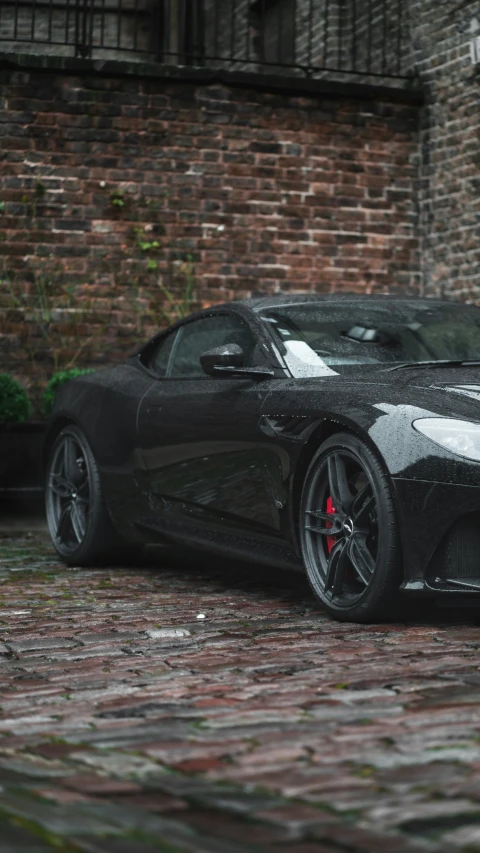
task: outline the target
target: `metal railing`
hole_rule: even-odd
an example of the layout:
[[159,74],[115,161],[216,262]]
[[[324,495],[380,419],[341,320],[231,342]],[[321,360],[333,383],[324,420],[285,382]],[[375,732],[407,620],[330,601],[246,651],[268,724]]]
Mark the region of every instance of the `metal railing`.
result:
[[185,65],[248,71],[259,71],[314,78],[331,73],[389,78],[409,78],[405,0],[0,0],[0,50],[57,54],[80,57],[128,59],[159,62],[171,65]]

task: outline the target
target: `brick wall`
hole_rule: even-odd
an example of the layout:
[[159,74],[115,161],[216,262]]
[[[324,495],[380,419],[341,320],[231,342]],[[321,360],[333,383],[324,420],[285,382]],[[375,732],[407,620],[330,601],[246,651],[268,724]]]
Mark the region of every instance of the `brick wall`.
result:
[[413,43],[427,101],[422,117],[419,193],[420,227],[423,288],[427,295],[450,295],[465,299],[480,299],[480,72],[471,65],[469,43],[473,35],[480,35],[480,2],[448,1],[441,4],[432,0],[423,0],[421,4],[411,4]]
[[[470,64],[470,38],[480,34],[480,2],[421,0],[407,5],[388,0],[388,39],[404,44],[403,61],[415,64],[427,98],[422,110],[384,95],[374,99],[340,96],[296,97],[233,87],[166,82],[162,77],[75,75],[46,71],[3,71],[0,80],[0,273],[0,367],[33,378],[27,350],[38,352],[35,374],[42,377],[72,359],[72,351],[79,363],[99,363],[124,356],[133,344],[182,307],[182,292],[193,281],[196,304],[206,304],[257,291],[300,289],[417,290],[424,293],[479,300],[480,275],[480,140],[480,71]],[[389,45],[379,37],[384,25],[379,0],[345,0],[342,8],[348,33],[356,10],[357,61],[362,64],[368,44],[362,34],[372,14],[377,21],[371,48],[380,68]],[[53,355],[40,323],[28,323],[33,298],[42,309],[42,289],[51,296],[47,306],[60,341]],[[312,43],[320,50],[322,32],[312,32]],[[18,288],[23,300],[12,303],[11,288]],[[174,293],[173,309],[165,290]]]
[[[39,329],[25,323],[29,310],[12,304],[10,287],[25,288],[37,299],[39,283],[50,294],[61,284],[62,300],[55,318],[64,334],[55,366],[64,366],[95,325],[100,331],[96,347],[85,346],[77,363],[99,363],[128,354],[134,338],[151,332],[150,297],[165,299],[164,286],[180,295],[189,279],[194,281],[196,304],[213,303],[256,292],[300,290],[417,291],[419,284],[415,199],[417,106],[381,100],[295,97],[216,85],[168,84],[159,79],[117,78],[3,71],[0,80],[1,117],[0,128],[0,257],[3,263],[0,367],[32,379],[32,365],[24,357],[27,346],[40,348],[36,368],[42,377],[53,369],[52,357]],[[70,327],[73,303],[65,302],[65,287],[71,295],[94,300]],[[27,326],[34,338],[24,339]]]

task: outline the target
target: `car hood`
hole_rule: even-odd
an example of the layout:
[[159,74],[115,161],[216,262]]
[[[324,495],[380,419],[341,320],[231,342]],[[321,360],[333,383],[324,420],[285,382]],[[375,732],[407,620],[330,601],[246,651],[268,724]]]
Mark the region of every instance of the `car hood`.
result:
[[354,365],[347,370],[340,368],[332,368],[342,380],[356,383],[395,386],[399,387],[434,388],[447,389],[457,387],[467,387],[472,386],[480,390],[480,365],[462,366],[423,367],[389,368],[384,365]]
[[480,421],[480,366],[445,367],[431,368],[425,367],[390,370],[383,367],[352,372],[348,377],[344,375],[343,379],[357,386],[362,385],[365,389],[370,387],[370,395],[383,395],[388,387],[389,391],[388,396],[402,402],[426,406],[434,410],[442,409],[442,413],[449,416],[472,417]]

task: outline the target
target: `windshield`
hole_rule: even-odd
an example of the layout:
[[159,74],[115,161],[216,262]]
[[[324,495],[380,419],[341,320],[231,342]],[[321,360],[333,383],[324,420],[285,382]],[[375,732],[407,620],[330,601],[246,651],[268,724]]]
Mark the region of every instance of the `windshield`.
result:
[[287,365],[294,376],[317,376],[338,373],[337,369],[351,365],[390,365],[428,361],[455,360],[480,360],[480,309],[458,303],[438,305],[412,300],[369,305],[365,302],[315,302],[297,303],[266,309],[258,314],[268,324],[277,343],[283,344],[280,348]]

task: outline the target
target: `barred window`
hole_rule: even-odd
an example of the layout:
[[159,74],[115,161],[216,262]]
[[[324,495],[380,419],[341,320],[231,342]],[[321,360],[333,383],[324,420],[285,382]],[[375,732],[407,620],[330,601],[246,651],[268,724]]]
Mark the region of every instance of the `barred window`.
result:
[[270,0],[266,6],[263,30],[263,42],[264,46],[263,61],[271,63],[293,63],[295,58],[295,5],[294,0]]

